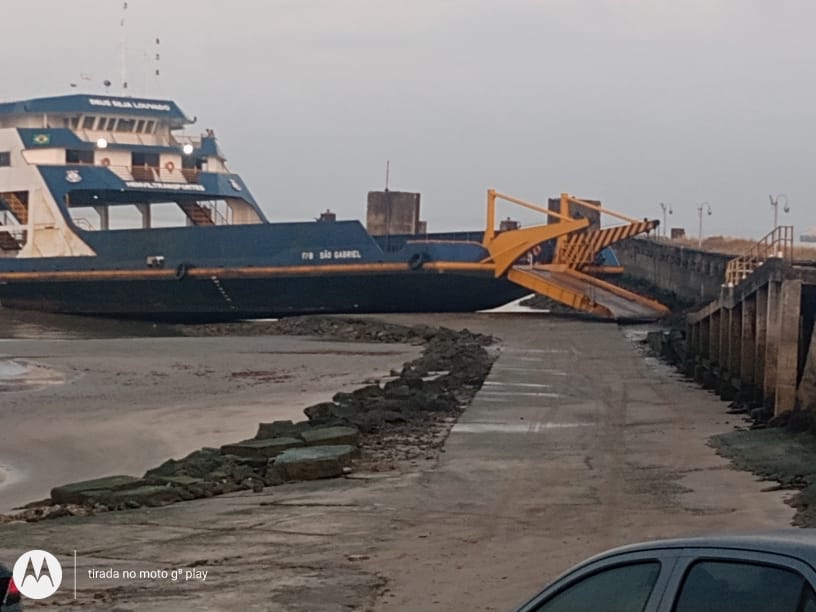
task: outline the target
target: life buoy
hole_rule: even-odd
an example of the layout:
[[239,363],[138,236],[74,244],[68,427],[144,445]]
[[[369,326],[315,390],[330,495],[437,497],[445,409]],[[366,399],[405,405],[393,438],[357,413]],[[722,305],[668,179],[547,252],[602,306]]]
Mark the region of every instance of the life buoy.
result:
[[542,250],[540,245],[535,245],[531,251],[531,252],[533,256],[538,256],[541,254]]
[[101,165],[106,167],[110,166],[110,162],[111,163],[109,158],[106,157],[101,159]]
[[418,252],[420,253],[415,253],[409,258],[408,263],[410,269],[414,270],[418,270],[422,268],[427,259],[427,255],[422,252]]
[[172,161],[168,161],[167,163],[166,161],[165,167],[167,171],[172,172],[174,171],[175,167],[174,163]]

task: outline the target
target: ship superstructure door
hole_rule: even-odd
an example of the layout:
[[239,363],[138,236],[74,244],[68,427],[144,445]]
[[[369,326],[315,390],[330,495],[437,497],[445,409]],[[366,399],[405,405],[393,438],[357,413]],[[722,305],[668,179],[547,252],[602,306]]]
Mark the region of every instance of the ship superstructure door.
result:
[[133,152],[131,155],[131,161],[132,173],[135,180],[152,182],[156,180],[160,162],[160,157],[158,153]]

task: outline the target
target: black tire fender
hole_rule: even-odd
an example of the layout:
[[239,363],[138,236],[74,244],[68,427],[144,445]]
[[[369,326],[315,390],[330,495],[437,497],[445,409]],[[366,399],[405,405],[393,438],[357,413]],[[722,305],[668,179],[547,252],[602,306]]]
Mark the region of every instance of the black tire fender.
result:
[[427,254],[423,252],[420,252],[412,254],[408,261],[409,268],[413,270],[418,270],[422,268],[424,264],[427,260]]
[[180,263],[176,268],[175,272],[175,276],[179,281],[185,278],[190,268],[190,265],[186,263]]

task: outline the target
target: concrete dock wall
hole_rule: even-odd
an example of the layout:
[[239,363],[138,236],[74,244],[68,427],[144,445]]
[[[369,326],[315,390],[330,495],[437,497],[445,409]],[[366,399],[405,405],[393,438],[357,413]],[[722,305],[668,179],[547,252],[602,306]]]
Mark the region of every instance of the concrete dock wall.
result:
[[688,349],[686,359],[687,372],[697,380],[719,392],[724,399],[737,399],[764,406],[776,416],[796,408],[816,411],[816,357],[811,349],[816,341],[813,336],[816,307],[816,269],[793,266],[781,260],[768,260],[764,265],[736,287],[723,287],[719,298],[688,316]]
[[673,292],[683,300],[695,303],[707,303],[719,297],[727,263],[733,256],[707,252],[658,240],[638,238],[634,238],[616,244],[614,248],[626,275],[651,284],[665,291]]
[[789,261],[771,258],[735,287],[724,286],[726,265],[732,256],[706,252],[653,239],[632,239],[616,245],[615,249],[626,275],[651,284],[701,306],[689,315],[682,360],[687,373],[702,384],[717,391],[724,399],[736,399],[763,406],[776,415],[798,408],[816,410],[816,356],[810,348],[816,347],[816,340],[813,336],[816,307],[816,266],[794,265]]

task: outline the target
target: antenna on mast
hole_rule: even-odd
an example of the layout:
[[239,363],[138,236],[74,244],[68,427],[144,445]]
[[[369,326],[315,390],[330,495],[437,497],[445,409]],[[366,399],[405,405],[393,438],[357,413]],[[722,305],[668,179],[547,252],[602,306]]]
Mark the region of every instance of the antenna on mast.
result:
[[126,51],[126,22],[125,18],[128,7],[128,3],[126,0],[123,4],[122,15],[120,22],[121,36],[120,58],[121,66],[121,82],[123,93],[127,92],[128,85],[127,78]]
[[[90,81],[94,78],[91,74],[82,72],[79,76],[81,81]],[[71,88],[75,88],[78,87],[79,82],[78,81],[74,81],[69,84]]]
[[160,38],[156,36],[155,41],[155,53],[154,57],[155,67],[154,74],[156,83],[158,88],[160,81],[159,82],[160,72],[160,57],[161,59],[160,50]]
[[389,191],[390,166],[390,160],[387,160],[386,163],[385,185],[385,192]]

